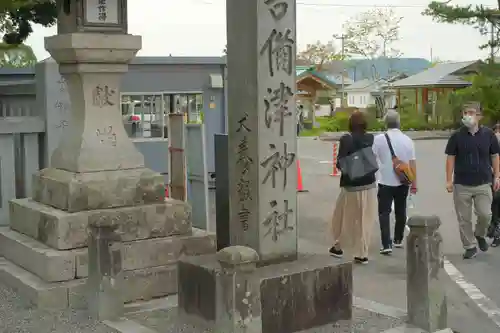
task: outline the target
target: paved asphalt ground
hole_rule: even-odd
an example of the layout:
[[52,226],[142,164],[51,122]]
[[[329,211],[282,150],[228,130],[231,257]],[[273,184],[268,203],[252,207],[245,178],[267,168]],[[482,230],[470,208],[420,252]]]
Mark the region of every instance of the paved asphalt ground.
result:
[[[500,248],[481,253],[474,260],[464,261],[461,256],[463,251],[459,238],[458,228],[452,204],[452,196],[445,191],[444,170],[445,158],[443,154],[446,140],[416,141],[419,191],[415,199],[416,205],[415,213],[427,215],[438,215],[442,221],[441,232],[444,239],[444,251],[447,258],[461,273],[466,282],[461,281],[466,287],[462,288],[452,279],[446,276],[446,285],[449,301],[449,326],[460,333],[472,332],[491,333],[500,331],[499,321],[496,317],[500,314],[500,272]],[[300,138],[299,143],[299,154],[305,187],[309,193],[299,193],[299,233],[302,240],[315,245],[316,251],[327,251],[331,243],[328,226],[339,190],[338,177],[331,177],[332,143],[308,138]],[[355,268],[354,292],[356,296],[400,308],[406,308],[405,249],[396,249],[392,257],[384,257],[378,254],[380,243],[378,221],[373,224],[373,238],[370,252],[371,256],[369,265]],[[490,299],[485,299],[474,286]],[[468,291],[476,301],[472,300],[464,290]],[[479,304],[483,307],[481,311]],[[487,314],[489,310],[490,319]]]

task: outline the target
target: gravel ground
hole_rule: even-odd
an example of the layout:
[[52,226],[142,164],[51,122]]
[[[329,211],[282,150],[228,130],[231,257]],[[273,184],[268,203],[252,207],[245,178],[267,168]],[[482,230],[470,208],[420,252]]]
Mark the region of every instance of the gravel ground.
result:
[[85,311],[48,311],[35,309],[25,302],[13,291],[0,284],[0,332],[3,333],[115,333],[116,331],[108,327],[103,324],[97,323],[89,318]]
[[[299,333],[379,333],[394,327],[400,326],[404,323],[404,319],[395,319],[357,308],[353,308],[354,312],[352,322],[345,322],[334,325],[330,325],[320,328],[311,329]],[[157,310],[145,313],[129,315],[128,318],[137,322],[144,326],[162,333],[211,333],[211,330],[204,328],[199,328],[193,324],[187,324],[179,321],[176,308],[165,310]]]

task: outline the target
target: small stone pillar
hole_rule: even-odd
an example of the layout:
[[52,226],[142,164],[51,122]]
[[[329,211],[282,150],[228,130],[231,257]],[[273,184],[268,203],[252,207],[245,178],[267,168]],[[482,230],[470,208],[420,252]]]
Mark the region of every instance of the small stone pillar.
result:
[[88,301],[88,307],[93,317],[99,320],[109,320],[118,318],[122,316],[124,311],[124,305],[122,285],[123,280],[122,271],[122,247],[121,238],[117,231],[119,225],[109,218],[99,218],[93,221],[89,220],[89,227],[88,250],[88,275],[87,285],[89,294]]
[[259,284],[253,284],[250,278],[251,275],[257,268],[256,264],[259,260],[258,252],[250,248],[242,246],[231,246],[220,250],[217,254],[217,259],[222,269],[221,273],[216,286],[217,293],[216,298],[216,323],[215,332],[222,333],[235,333],[258,332],[262,331],[261,330],[259,292]]
[[430,332],[435,332],[447,328],[447,302],[444,287],[444,262],[442,250],[442,237],[438,230],[441,224],[440,218],[436,216],[414,216],[409,219],[408,224],[411,230],[407,241],[407,299],[408,321],[409,324]]

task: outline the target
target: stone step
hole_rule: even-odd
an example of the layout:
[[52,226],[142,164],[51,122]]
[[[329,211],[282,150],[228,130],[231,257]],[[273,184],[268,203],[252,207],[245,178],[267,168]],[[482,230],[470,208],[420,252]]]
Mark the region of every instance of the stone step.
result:
[[46,282],[55,282],[73,280],[76,276],[76,255],[79,253],[86,253],[87,251],[76,250],[70,251],[62,251],[56,250],[27,236],[17,232],[7,227],[0,227],[0,255],[10,261],[36,275]]
[[48,283],[42,280],[38,277],[16,265],[4,258],[0,256],[0,283],[4,284],[17,292],[23,300],[30,302],[39,308],[60,310],[68,307],[68,287],[75,286],[72,282],[54,283]]
[[[123,242],[122,266],[125,271],[137,270],[154,267],[167,266],[171,264],[175,264],[181,255],[193,256],[212,253],[216,253],[216,239],[215,234],[206,232],[199,229],[193,228],[193,235],[185,236],[177,236],[162,238],[157,238],[127,242]],[[88,277],[88,254],[85,250],[84,252],[79,252],[76,258],[76,277],[81,278]]]
[[85,247],[87,243],[87,224],[89,219],[96,215],[102,218],[109,218],[119,221],[123,241],[131,241],[143,239],[165,237],[176,235],[189,234],[191,230],[191,207],[186,203],[178,200],[168,199],[163,203],[120,208],[70,213],[45,205],[28,198],[16,199],[10,201],[10,227],[14,230],[18,231],[56,249],[65,250]]
[[[16,291],[21,296],[23,300],[30,302],[39,308],[58,310],[68,308],[82,308],[86,307],[86,279],[81,279],[64,282],[57,282],[49,283],[44,281],[35,275],[27,271],[4,258],[0,256],[0,282]],[[124,301],[128,303],[136,301],[145,301],[177,293],[177,264],[129,271],[123,272],[123,295]]]
[[[88,276],[88,253],[86,248],[73,250],[55,250],[27,236],[12,230],[7,227],[0,227],[0,255],[17,265],[36,275],[46,282],[67,281]],[[192,235],[166,237],[127,242],[123,242],[123,261],[122,266],[125,271],[137,270],[174,264],[181,255],[197,255],[215,253],[216,249],[216,243],[215,234],[206,232],[198,229],[193,229]]]

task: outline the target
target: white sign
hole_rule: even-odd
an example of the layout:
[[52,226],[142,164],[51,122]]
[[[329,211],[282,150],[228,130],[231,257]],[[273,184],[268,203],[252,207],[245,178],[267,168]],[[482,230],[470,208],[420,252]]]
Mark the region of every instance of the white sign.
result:
[[119,0],[85,0],[85,9],[86,19],[87,23],[94,24],[119,24]]

